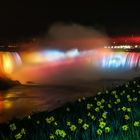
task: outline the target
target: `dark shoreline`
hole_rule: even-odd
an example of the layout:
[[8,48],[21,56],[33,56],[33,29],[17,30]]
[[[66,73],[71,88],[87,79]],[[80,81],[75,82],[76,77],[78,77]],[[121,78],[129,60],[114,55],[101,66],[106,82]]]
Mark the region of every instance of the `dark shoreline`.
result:
[[20,82],[16,80],[14,81],[8,78],[1,78],[0,76],[0,90],[8,90],[10,88],[21,85],[21,83]]

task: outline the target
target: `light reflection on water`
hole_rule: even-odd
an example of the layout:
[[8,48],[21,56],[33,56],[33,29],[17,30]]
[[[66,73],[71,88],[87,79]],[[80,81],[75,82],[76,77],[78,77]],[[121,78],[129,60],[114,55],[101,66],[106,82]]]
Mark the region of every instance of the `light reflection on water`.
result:
[[109,82],[104,81],[94,82],[96,81],[89,83],[88,83],[81,85],[77,85],[77,87],[70,86],[50,87],[29,87],[23,86],[14,88],[7,91],[0,91],[0,123],[12,119],[13,117],[17,117],[20,118],[30,114],[33,112],[41,111],[46,110],[50,111],[64,104],[64,103],[73,101],[79,98],[79,97],[88,96],[92,96],[99,91],[102,87],[102,89],[106,87],[112,86],[112,84],[120,83],[120,81],[107,81]]

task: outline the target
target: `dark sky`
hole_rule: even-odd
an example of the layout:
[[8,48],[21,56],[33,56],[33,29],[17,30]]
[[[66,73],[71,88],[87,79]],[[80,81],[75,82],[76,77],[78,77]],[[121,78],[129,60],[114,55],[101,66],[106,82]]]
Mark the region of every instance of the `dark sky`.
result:
[[87,2],[76,4],[69,3],[65,6],[55,3],[55,1],[53,5],[48,3],[37,3],[33,2],[27,3],[22,3],[22,1],[18,1],[18,3],[13,1],[9,3],[1,3],[0,6],[0,42],[13,41],[17,41],[26,39],[38,36],[45,34],[48,30],[52,23],[61,22],[72,23],[76,23],[88,26],[92,26],[99,29],[106,31],[109,36],[120,35],[140,35],[140,8],[139,4],[132,1],[128,2],[128,1],[123,0],[119,2],[115,2],[107,1],[91,4]]

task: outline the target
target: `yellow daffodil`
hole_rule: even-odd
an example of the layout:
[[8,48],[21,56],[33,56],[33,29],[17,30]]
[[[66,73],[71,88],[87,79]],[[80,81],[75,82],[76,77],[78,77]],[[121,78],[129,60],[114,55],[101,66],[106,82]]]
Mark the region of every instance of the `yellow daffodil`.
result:
[[55,135],[51,134],[50,134],[49,138],[52,140],[55,139]]
[[118,104],[115,100],[114,104]]
[[115,98],[118,98],[118,95],[115,95]]
[[70,128],[70,130],[74,132],[77,128],[75,125],[71,125]]
[[49,124],[53,122],[55,120],[53,116],[52,115],[49,119],[47,116],[46,121],[48,124]]
[[29,114],[28,119],[31,119],[31,116]]
[[101,92],[98,92],[97,95],[101,95]]
[[87,104],[87,109],[90,110],[93,106],[93,104]]
[[99,122],[103,122],[104,120],[105,119],[101,118],[100,117]]
[[94,97],[94,100],[97,101],[97,99],[98,98]]
[[18,140],[22,138],[22,134],[20,133],[19,133],[15,135],[16,140]]
[[102,97],[101,102],[102,103],[106,102],[105,101]]
[[84,97],[81,99],[86,100],[86,98]]
[[81,102],[81,98],[80,99],[79,97],[78,102]]
[[55,132],[56,135],[58,136],[61,130],[59,129],[58,128]]
[[137,97],[136,97],[132,99],[134,100],[132,101],[137,102]]
[[111,128],[109,127],[105,127],[105,132],[108,133],[110,132]]
[[40,124],[40,121],[35,122],[38,124]]
[[96,107],[95,110],[97,112],[99,112],[99,107]]
[[59,124],[56,122],[54,122],[54,125],[57,126]]
[[108,108],[112,108],[111,104],[108,104]]
[[129,125],[123,125],[122,127],[123,131],[127,131],[129,127],[127,126]]
[[57,136],[61,136],[63,138],[66,136],[66,132],[63,130],[57,129],[55,132],[55,133]]
[[105,111],[102,115],[102,116],[105,120],[107,117],[107,113]]
[[121,92],[125,94],[125,90],[124,90]]
[[70,110],[70,108],[67,107],[66,110],[68,113]]
[[82,127],[83,127],[84,131],[85,130],[89,128],[89,125],[85,123],[84,123]]
[[24,128],[21,129],[21,134],[24,134],[25,136],[26,133]]
[[128,98],[128,101],[131,102],[133,100],[130,98]]
[[11,131],[12,131],[16,130],[16,126],[15,123],[9,125]]
[[123,106],[122,109],[124,112],[126,111],[126,107]]
[[139,121],[135,121],[134,124],[135,127],[138,127],[140,125]]
[[100,109],[103,109],[104,107],[105,106],[100,106]]
[[112,91],[111,94],[115,95],[117,92],[116,91]]
[[124,116],[125,120],[129,120],[131,118],[127,115]]
[[130,95],[127,95],[127,98],[130,98]]
[[102,130],[100,129],[98,129],[97,132],[98,135],[101,135],[102,134]]
[[105,92],[107,95],[109,93],[107,89]]
[[101,102],[99,101],[97,101],[97,106],[101,106]]
[[79,118],[78,120],[78,124],[82,124],[83,122],[83,120]]
[[66,132],[63,130],[61,130],[60,136],[63,138],[66,136]]
[[95,120],[96,119],[94,115],[92,115],[91,118],[93,120]]
[[67,121],[67,126],[70,126],[71,124],[71,122]]
[[131,108],[127,108],[127,112],[131,112]]
[[91,116],[91,113],[89,111],[88,116]]
[[118,104],[119,102],[120,104],[120,99],[119,98],[116,100]]
[[122,109],[119,108],[116,110],[120,111]]
[[104,128],[106,125],[106,123],[104,122],[100,122],[99,126],[100,128]]
[[128,88],[128,85],[126,83],[125,87]]

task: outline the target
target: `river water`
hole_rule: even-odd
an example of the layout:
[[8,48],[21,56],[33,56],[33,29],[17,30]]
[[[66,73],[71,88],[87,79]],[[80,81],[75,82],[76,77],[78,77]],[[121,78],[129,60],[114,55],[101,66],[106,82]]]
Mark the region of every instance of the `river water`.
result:
[[102,90],[108,87],[108,88],[114,85],[122,83],[122,81],[118,80],[111,80],[105,81],[107,80],[103,81],[95,81],[81,85],[73,86],[54,86],[49,87],[41,86],[24,86],[16,87],[6,91],[0,91],[0,123],[5,122],[15,117],[20,118],[21,118],[34,112],[36,112],[46,110],[50,111],[60,106],[61,106],[67,102],[71,102],[74,101],[80,97],[94,96],[97,92]]

